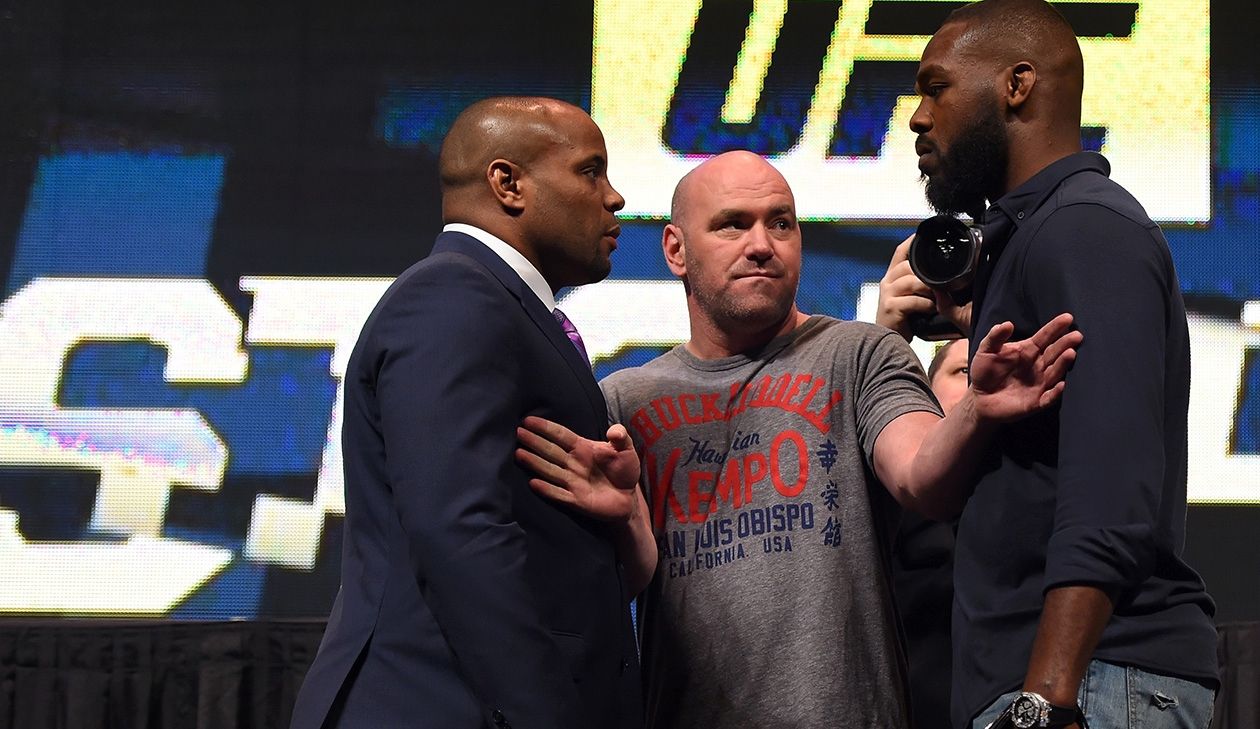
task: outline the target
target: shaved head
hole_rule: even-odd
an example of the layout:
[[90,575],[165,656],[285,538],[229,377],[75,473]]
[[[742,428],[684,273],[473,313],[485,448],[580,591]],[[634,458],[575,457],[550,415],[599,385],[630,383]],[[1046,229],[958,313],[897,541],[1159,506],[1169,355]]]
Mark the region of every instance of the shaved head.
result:
[[443,142],[439,157],[443,222],[471,225],[514,247],[539,271],[553,289],[594,282],[607,276],[620,227],[615,214],[626,202],[612,186],[607,175],[607,149],[600,129],[584,110],[567,102],[543,97],[493,97],[473,103],[455,119]]
[[943,27],[957,23],[966,26],[955,47],[959,53],[986,60],[1000,69],[1027,60],[1037,67],[1041,83],[1049,82],[1057,101],[1070,103],[1075,108],[1078,128],[1080,99],[1083,88],[1083,58],[1074,30],[1060,12],[1043,0],[984,0],[961,7],[949,15]]
[[790,196],[791,192],[787,182],[780,172],[762,157],[750,151],[738,150],[720,154],[707,160],[691,170],[680,179],[675,188],[671,201],[671,223],[685,228],[692,207],[691,198],[693,190],[699,185],[710,184],[728,177],[736,179],[749,174],[769,176],[777,179]]
[[664,229],[662,243],[667,265],[684,282],[692,333],[688,348],[696,355],[706,358],[753,350],[805,320],[794,305],[801,261],[801,238],[792,191],[783,175],[762,157],[749,151],[731,151],[707,160],[682,177],[674,191],[670,223]]
[[483,182],[489,165],[496,159],[503,159],[526,167],[551,147],[564,142],[564,135],[558,130],[571,114],[586,115],[581,109],[561,101],[543,97],[493,97],[476,102],[464,110],[454,121],[443,142],[439,158],[439,173],[444,196]]

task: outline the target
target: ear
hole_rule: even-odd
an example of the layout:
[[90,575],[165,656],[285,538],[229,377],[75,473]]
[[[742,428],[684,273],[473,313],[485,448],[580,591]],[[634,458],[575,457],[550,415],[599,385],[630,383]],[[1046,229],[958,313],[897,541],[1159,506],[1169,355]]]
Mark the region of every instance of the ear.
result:
[[1004,99],[1009,109],[1018,110],[1027,102],[1037,81],[1037,72],[1033,64],[1028,61],[1021,61],[1008,68],[1005,77]]
[[524,193],[522,184],[523,170],[519,165],[504,159],[495,159],[489,165],[486,172],[487,181],[493,194],[502,206],[507,209],[517,211],[523,211],[525,206]]
[[685,254],[685,244],[681,230],[677,225],[670,223],[665,226],[662,238],[662,247],[665,260],[671,272],[677,276],[682,277],[686,275]]

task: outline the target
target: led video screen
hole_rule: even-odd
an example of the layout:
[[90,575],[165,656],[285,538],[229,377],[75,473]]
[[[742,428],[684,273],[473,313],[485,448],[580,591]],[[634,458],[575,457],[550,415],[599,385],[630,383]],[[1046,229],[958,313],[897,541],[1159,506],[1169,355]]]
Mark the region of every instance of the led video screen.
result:
[[[0,221],[0,614],[214,618],[325,616],[336,590],[344,504],[339,433],[342,376],[359,327],[392,277],[426,254],[441,223],[435,159],[443,134],[460,108],[494,94],[544,94],[589,108],[608,140],[611,180],[628,201],[610,279],[561,294],[559,303],[582,331],[598,376],[648,359],[688,337],[683,291],[661,260],[660,235],[675,180],[712,154],[741,147],[763,154],[789,177],[804,224],[805,259],[798,302],[806,312],[873,321],[877,285],[894,247],[927,215],[909,125],[918,55],[943,17],[962,3],[908,0],[598,0],[587,6],[526,2],[490,11],[462,3],[217,3],[214,7],[30,0],[16,5],[5,29]],[[1165,229],[1187,302],[1194,360],[1190,417],[1189,497],[1193,503],[1260,507],[1260,78],[1246,32],[1258,13],[1246,0],[1056,3],[1078,31],[1087,66],[1082,142],[1109,157],[1114,172]]]

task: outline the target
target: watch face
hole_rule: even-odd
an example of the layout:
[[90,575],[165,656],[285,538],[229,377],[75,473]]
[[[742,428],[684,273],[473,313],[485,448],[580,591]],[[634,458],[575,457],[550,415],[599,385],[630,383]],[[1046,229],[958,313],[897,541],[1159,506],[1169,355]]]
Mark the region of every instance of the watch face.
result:
[[1040,708],[1032,697],[1026,696],[1018,696],[1012,705],[1012,723],[1020,729],[1028,729],[1036,725],[1041,717]]

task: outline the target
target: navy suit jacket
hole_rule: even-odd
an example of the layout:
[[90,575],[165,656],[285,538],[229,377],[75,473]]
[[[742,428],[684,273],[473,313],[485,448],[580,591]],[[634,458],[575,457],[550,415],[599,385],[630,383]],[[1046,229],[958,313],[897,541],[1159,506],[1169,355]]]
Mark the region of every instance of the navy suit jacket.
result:
[[442,233],[429,257],[410,268],[389,288],[365,324],[346,370],[343,436],[346,512],[341,585],[321,646],[301,688],[293,716],[292,729],[405,727],[552,729],[642,726],[639,673],[626,591],[606,526],[536,495],[527,484],[529,474],[514,462],[517,424],[529,413],[552,419],[591,439],[603,438],[608,424],[605,402],[589,368],[551,314],[513,270],[479,241],[459,233]]

